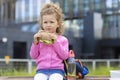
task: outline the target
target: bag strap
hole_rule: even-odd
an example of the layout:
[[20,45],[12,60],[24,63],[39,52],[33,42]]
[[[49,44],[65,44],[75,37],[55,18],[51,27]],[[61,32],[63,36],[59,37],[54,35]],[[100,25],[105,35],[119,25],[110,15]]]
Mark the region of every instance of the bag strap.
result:
[[76,61],[80,63],[83,68],[83,64],[80,59],[76,59]]
[[63,60],[64,66],[65,76],[67,76],[67,73],[68,65],[66,60]]
[[65,65],[68,70],[68,64],[66,60],[64,60]]

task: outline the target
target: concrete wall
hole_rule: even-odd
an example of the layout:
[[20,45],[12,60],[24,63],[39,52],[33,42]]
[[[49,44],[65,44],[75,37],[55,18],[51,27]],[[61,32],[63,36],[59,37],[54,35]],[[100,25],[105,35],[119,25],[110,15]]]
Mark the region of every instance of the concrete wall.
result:
[[[0,29],[0,42],[1,46],[0,53],[0,58],[4,58],[5,55],[9,55],[12,59],[13,57],[13,43],[16,42],[26,42],[27,56],[28,59],[29,57],[29,52],[30,48],[33,38],[34,33],[29,32],[25,32],[21,31],[20,26],[20,25],[15,26],[17,25],[14,25],[10,26],[12,25],[6,26],[2,26],[1,24]],[[8,39],[6,43],[3,43],[2,40],[3,37],[6,37]]]

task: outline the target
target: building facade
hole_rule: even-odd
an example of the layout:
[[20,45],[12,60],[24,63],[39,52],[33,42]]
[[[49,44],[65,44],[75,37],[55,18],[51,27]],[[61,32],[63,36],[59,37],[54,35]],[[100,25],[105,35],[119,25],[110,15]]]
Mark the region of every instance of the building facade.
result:
[[[68,38],[70,46],[70,48],[74,49],[76,56],[76,58],[120,58],[120,0],[50,0],[57,3],[62,7],[64,15],[65,21],[65,30],[64,35]],[[4,58],[5,55],[8,55],[12,58],[29,58],[29,52],[30,48],[33,38],[34,33],[38,31],[39,27],[38,22],[37,24],[40,11],[40,7],[45,3],[50,1],[48,0],[0,0],[0,58]]]

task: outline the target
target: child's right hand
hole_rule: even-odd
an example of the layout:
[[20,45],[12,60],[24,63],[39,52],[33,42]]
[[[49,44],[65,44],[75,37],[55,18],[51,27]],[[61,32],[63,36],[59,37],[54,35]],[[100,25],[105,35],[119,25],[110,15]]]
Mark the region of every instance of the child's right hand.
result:
[[38,40],[39,37],[41,36],[40,33],[36,33],[34,36],[34,44],[38,44],[39,41]]
[[75,51],[71,50],[69,52],[69,57],[70,57],[74,58],[75,56],[74,52]]
[[45,31],[41,30],[37,32],[34,36],[34,43],[37,44],[38,44],[39,40],[38,38],[40,38],[40,40],[51,40],[49,33]]
[[51,40],[49,33],[43,30],[41,30],[37,33],[39,34],[39,38],[42,40]]

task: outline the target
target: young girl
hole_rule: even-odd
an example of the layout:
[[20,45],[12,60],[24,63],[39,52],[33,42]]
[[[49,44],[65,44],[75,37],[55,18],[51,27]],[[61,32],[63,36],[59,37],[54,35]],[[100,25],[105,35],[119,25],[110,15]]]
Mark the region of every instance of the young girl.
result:
[[[30,54],[31,58],[36,60],[37,66],[36,75],[34,76],[34,80],[63,80],[64,74],[64,64],[62,63],[63,61],[64,60],[68,58],[68,54],[69,50],[68,45],[68,39],[66,37],[62,36],[63,28],[63,16],[61,8],[56,4],[52,3],[46,3],[41,10],[40,15],[40,20],[42,20],[38,22],[40,22],[41,30],[38,31],[34,36],[34,40],[31,47],[30,52]],[[50,43],[48,43],[52,40],[54,42]]]

